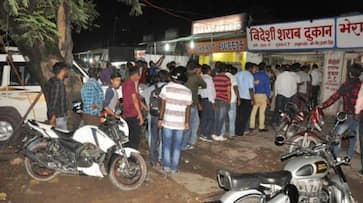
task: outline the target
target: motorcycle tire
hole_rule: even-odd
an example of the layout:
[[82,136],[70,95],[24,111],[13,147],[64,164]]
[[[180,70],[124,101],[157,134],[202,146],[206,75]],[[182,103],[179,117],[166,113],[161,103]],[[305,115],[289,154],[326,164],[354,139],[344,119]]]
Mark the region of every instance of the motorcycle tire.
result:
[[[120,166],[125,168],[125,164],[123,162],[123,158],[122,156],[118,156],[113,159],[111,165],[110,169],[109,176],[111,183],[121,190],[127,191],[136,189],[140,187],[142,185],[146,178],[147,172],[147,167],[145,162],[143,158],[140,154],[132,152],[128,160],[130,167],[135,167],[136,169],[136,173],[134,174],[126,174],[128,169],[122,168],[124,169],[120,169]],[[119,171],[122,170],[124,171]]]
[[[290,138],[290,139],[293,144],[291,145],[290,145],[289,149],[289,153],[290,153],[296,150],[297,147],[301,147],[304,148],[304,145],[303,147],[302,145],[302,141],[303,143],[304,136],[298,135],[296,135]],[[317,138],[310,136],[308,136],[307,138],[308,142],[308,145],[310,146],[305,146],[306,147],[310,147],[312,143],[313,145],[314,146],[320,143],[320,142]]]
[[[24,162],[26,170],[29,175],[30,176],[36,180],[41,181],[48,181],[56,177],[59,173],[58,171],[47,168],[40,166],[40,168],[43,168],[50,172],[45,172],[41,174],[40,174],[33,169],[33,164],[36,164],[35,161],[34,161],[27,157],[26,156]],[[31,147],[30,151],[36,154],[39,150],[44,149],[46,149],[48,146],[46,142],[41,142],[36,144]]]

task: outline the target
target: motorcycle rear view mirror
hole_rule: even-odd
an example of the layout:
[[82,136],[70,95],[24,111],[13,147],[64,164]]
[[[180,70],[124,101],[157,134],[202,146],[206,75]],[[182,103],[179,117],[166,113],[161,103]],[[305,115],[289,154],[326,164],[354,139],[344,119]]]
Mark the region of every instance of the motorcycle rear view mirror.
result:
[[284,145],[286,140],[285,136],[279,135],[275,137],[275,143],[274,141],[275,145],[280,146]]
[[336,116],[336,117],[339,122],[343,122],[347,120],[348,118],[348,117],[347,113],[343,112],[338,112]]

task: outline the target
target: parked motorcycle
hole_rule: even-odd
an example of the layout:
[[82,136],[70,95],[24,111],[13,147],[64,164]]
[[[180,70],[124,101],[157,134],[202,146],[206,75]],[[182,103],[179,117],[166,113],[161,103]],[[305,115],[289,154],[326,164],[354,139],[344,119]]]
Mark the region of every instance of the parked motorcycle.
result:
[[323,112],[318,108],[312,108],[307,112],[302,112],[298,110],[296,104],[292,103],[288,103],[285,107],[285,111],[281,115],[281,123],[277,131],[277,137],[281,137],[277,140],[281,140],[285,143],[290,143],[289,152],[293,152],[296,148],[301,147],[305,148],[313,146],[321,143],[321,139],[317,132],[321,132],[322,128],[321,128],[324,123],[323,116]]
[[[292,152],[286,154],[281,157],[281,161],[288,160],[283,170],[275,172],[246,174],[234,174],[228,171],[220,170],[217,176],[219,186],[228,191],[221,197],[220,201],[224,203],[244,203],[251,202],[286,203],[309,202],[314,202],[333,203],[337,202],[344,203],[355,203],[345,176],[340,165],[347,163],[345,161],[335,157],[332,149],[340,140],[335,133],[331,133],[328,137],[324,144],[320,144],[309,148],[300,148]],[[337,124],[344,121],[346,118],[342,113],[337,116]]]
[[108,176],[113,185],[122,190],[132,190],[138,188],[145,180],[147,173],[146,163],[138,151],[132,148],[122,146],[128,142],[129,129],[127,123],[122,119],[117,119],[106,117],[100,126],[95,126],[87,125],[80,128],[73,132],[61,130],[45,124],[32,120],[28,120],[25,125],[25,130],[26,136],[23,140],[23,150],[25,157],[25,165],[27,173],[33,178],[39,181],[49,181],[61,173],[76,175],[84,175],[100,177]]

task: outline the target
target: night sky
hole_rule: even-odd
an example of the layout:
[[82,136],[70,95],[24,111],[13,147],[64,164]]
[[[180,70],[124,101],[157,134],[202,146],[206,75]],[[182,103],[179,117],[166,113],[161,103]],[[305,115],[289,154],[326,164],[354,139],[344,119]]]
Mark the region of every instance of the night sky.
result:
[[74,43],[74,52],[110,46],[130,45],[134,45],[142,41],[142,36],[152,34],[156,40],[162,40],[166,29],[177,29],[180,36],[185,36],[190,34],[191,20],[201,19],[239,13],[246,12],[253,18],[253,24],[264,24],[276,22],[281,22],[338,16],[344,13],[359,12],[363,13],[363,1],[359,0],[344,0],[338,5],[330,1],[327,3],[319,3],[324,1],[312,0],[298,1],[293,1],[289,4],[275,0],[175,0],[148,0],[153,4],[166,9],[175,14],[182,16],[190,20],[178,18],[165,13],[152,7],[148,6],[143,7],[143,15],[137,17],[133,16],[129,16],[130,7],[118,2],[115,0],[95,0],[100,15],[95,23],[100,26],[91,30],[83,30],[80,34],[74,33],[73,37]]

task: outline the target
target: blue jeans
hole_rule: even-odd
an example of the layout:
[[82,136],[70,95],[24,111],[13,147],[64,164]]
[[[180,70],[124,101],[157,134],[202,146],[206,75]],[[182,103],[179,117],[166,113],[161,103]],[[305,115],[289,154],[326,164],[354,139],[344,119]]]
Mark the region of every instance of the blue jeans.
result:
[[67,117],[60,117],[56,118],[56,127],[63,130],[67,130]]
[[184,131],[182,130],[176,130],[167,128],[163,128],[162,138],[163,140],[162,146],[163,150],[163,160],[162,158],[163,166],[164,170],[169,170],[174,171],[178,170],[179,163],[181,152],[181,146],[183,138],[183,135]]
[[215,113],[212,106],[213,104],[207,99],[202,99],[201,103],[202,105],[201,120],[200,125],[201,135],[202,133],[205,137],[210,138],[211,134],[214,133],[215,114]]
[[[235,126],[237,110],[237,104],[235,103],[231,103],[229,107],[228,113],[229,127],[228,132],[229,136],[235,136]],[[226,125],[223,125],[222,130],[222,134],[225,134],[226,130]]]
[[[350,130],[350,134],[348,151],[347,155],[351,157],[354,155],[355,145],[357,140],[356,136],[358,128],[359,122],[354,119],[353,116],[348,116],[348,119],[343,123],[339,125],[338,124],[337,131],[336,131],[339,136],[343,135],[345,131],[349,129]],[[334,147],[334,154],[338,157],[340,153],[341,144],[340,144]]]
[[194,145],[197,143],[198,139],[198,134],[197,134],[199,127],[199,122],[200,122],[199,118],[199,114],[198,109],[196,105],[195,105],[191,107],[190,124],[190,129],[185,131],[184,134],[182,148],[183,146],[183,150],[188,144],[193,145]]
[[216,126],[215,132],[217,136],[222,136],[223,134],[223,126],[225,125],[225,121],[227,117],[228,113],[229,105],[230,104],[220,100],[216,100],[216,105],[215,128]]

